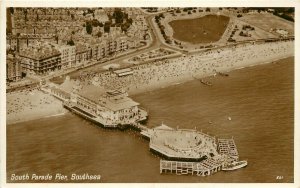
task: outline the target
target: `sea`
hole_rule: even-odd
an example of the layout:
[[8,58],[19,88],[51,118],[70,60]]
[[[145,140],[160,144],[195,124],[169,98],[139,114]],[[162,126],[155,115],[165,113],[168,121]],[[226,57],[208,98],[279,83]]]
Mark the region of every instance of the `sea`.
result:
[[[124,131],[103,129],[71,113],[63,115],[15,124],[7,125],[7,182],[55,182],[128,183],[238,183],[273,183],[294,182],[294,56],[275,62],[236,70],[228,73],[229,77],[217,75],[204,79],[213,83],[212,87],[203,84],[198,80],[181,83],[157,90],[137,95],[131,97],[149,112],[148,128],[158,126],[163,123],[174,128],[187,128],[200,130],[218,138],[234,138],[241,160],[248,160],[248,166],[239,170],[228,172],[222,171],[210,176],[205,177],[188,175],[160,174],[159,166],[160,158],[149,151],[149,142],[141,137],[138,132],[131,130]],[[68,176],[67,180],[27,180],[21,181],[11,180],[12,175],[34,174],[54,176],[58,173]],[[71,174],[81,175],[85,174],[102,176],[100,180],[71,180]]]

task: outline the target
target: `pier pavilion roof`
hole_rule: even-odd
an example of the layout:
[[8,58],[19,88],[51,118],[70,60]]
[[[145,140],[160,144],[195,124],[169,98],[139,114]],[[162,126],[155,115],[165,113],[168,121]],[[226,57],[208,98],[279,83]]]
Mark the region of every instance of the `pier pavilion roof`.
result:
[[86,98],[96,103],[99,103],[99,99],[101,98],[102,94],[106,93],[105,92],[103,88],[95,86],[96,85],[88,84],[90,85],[85,85],[79,90],[77,94],[81,96],[82,97]]
[[130,98],[129,97],[125,97],[123,98],[114,100],[106,99],[104,103],[104,106],[109,109],[113,111],[119,111],[124,109],[128,109],[138,105],[140,104],[134,101]]
[[209,156],[212,154],[217,156],[217,148],[215,144],[215,138],[201,132],[195,130],[189,129],[153,129],[153,131],[150,135],[150,148],[151,148],[160,153],[169,157],[179,158],[192,159],[200,159],[205,156]]
[[127,93],[124,91],[114,90],[116,91],[106,91],[102,88],[91,84],[87,85],[85,85],[76,93],[80,96],[85,98],[110,110],[115,112],[118,111],[131,108],[140,104],[136,102],[129,98]]

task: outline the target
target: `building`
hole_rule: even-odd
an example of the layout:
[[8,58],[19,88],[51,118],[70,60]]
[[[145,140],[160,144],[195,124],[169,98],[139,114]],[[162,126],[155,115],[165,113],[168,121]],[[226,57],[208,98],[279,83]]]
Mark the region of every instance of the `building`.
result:
[[53,83],[49,84],[49,88],[48,88],[51,94],[59,99],[63,101],[69,101],[71,98],[71,93],[73,92],[74,88],[75,85],[76,87],[76,81],[72,80],[71,80],[69,76],[67,76],[64,82],[60,85],[58,85]]
[[90,41],[90,43],[92,51],[92,58],[95,60],[99,60],[103,58],[107,55],[109,54],[106,53],[105,46],[104,41],[103,41],[100,39],[94,39]]
[[64,45],[56,45],[56,49],[61,53],[61,65],[63,69],[69,68],[77,62],[75,62],[76,52],[76,46]]
[[104,125],[118,125],[131,124],[142,119],[141,114],[141,109],[138,108],[139,104],[131,99],[125,91],[119,90],[105,91],[99,87],[92,85],[86,85],[77,91],[71,94],[71,101],[75,104],[76,108],[98,118]]
[[8,82],[13,82],[21,80],[22,76],[22,71],[20,59],[14,55],[10,54],[9,53],[6,57],[6,78]]
[[38,42],[45,41],[43,42],[48,42],[57,43],[56,36],[53,34],[20,34],[18,35],[13,35],[7,36],[7,44],[9,44],[11,49],[19,51],[19,49],[26,48],[33,45]]
[[114,37],[110,35],[99,39],[94,39],[89,42],[91,46],[92,54],[92,58],[96,60],[99,60],[113,54],[114,53],[116,53],[128,50],[129,49],[128,38],[129,37],[123,36],[118,36]]
[[62,66],[61,63],[61,53],[52,45],[43,44],[39,44],[39,45],[31,47],[25,49],[20,51],[19,55],[21,59],[21,66],[24,71],[28,74],[32,74],[41,75],[57,70],[60,70]]
[[76,44],[76,49],[75,62],[74,66],[72,63],[72,67],[76,66],[80,66],[86,64],[91,60],[92,56],[92,50],[88,47],[82,44]]

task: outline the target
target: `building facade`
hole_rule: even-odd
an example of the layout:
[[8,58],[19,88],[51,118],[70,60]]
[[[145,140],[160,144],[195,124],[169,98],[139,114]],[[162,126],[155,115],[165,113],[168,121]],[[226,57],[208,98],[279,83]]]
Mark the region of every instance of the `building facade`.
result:
[[76,46],[76,51],[75,62],[74,66],[72,63],[72,67],[77,66],[81,66],[87,64],[91,60],[92,56],[92,49],[84,45],[80,44],[79,44],[77,45]]
[[6,77],[7,81],[12,82],[13,82],[21,80],[22,76],[22,73],[21,62],[19,58],[11,54],[8,54],[6,58]]
[[62,46],[57,46],[57,49],[60,51],[61,55],[61,64],[63,69],[69,68],[73,65],[75,64],[76,52],[76,48],[75,46],[65,45],[60,45]]
[[43,75],[56,70],[60,70],[62,66],[61,63],[61,53],[52,46],[51,47],[46,45],[47,46],[39,46],[28,48],[25,50],[20,51],[19,55],[21,59],[21,65],[23,70],[28,74],[30,74]]
[[101,94],[101,96],[95,95],[95,91],[99,93],[99,88],[95,86],[89,86],[89,88],[83,88],[78,92],[72,94],[71,100],[76,103],[76,107],[88,113],[93,116],[98,117],[101,119],[105,120],[107,124],[121,124],[132,123],[139,119],[140,117],[139,103],[132,100],[125,91],[115,90],[106,92]]

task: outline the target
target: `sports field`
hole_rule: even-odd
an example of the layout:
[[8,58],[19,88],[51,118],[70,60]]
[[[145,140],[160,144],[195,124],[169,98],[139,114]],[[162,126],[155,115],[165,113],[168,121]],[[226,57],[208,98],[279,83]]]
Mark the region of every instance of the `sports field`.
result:
[[274,28],[280,29],[288,30],[289,34],[294,34],[294,23],[283,19],[277,16],[268,13],[262,14],[264,13],[258,13],[254,14],[245,14],[241,19],[250,24],[260,28],[266,31],[270,31],[272,29],[276,29]]
[[230,18],[226,16],[220,15],[221,16],[215,15],[207,15],[202,17],[194,19],[175,20],[170,22],[169,23],[172,28],[174,32],[173,34],[173,38],[182,41],[192,43],[192,44],[205,43],[215,42],[219,40],[222,36],[224,32],[225,31]]

